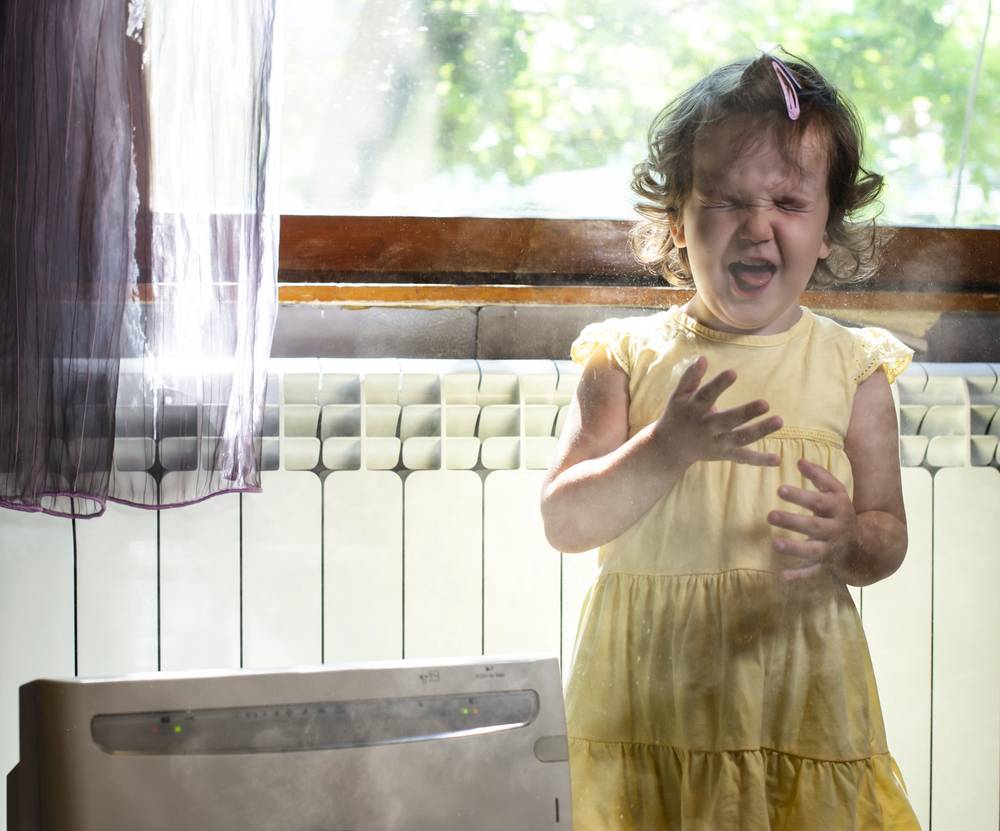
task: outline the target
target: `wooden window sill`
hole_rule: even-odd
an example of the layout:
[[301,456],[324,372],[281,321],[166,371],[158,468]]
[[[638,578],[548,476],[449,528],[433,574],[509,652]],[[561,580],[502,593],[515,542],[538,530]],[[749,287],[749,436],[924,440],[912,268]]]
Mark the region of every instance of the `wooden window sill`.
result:
[[[348,306],[401,306],[566,305],[654,307],[685,301],[691,292],[666,286],[657,276],[644,272],[632,257],[626,242],[630,221],[602,220],[283,216],[279,265],[279,300],[283,303],[330,303]],[[898,227],[885,251],[876,279],[852,290],[807,291],[803,302],[814,308],[984,312],[1000,312],[1000,230]]]

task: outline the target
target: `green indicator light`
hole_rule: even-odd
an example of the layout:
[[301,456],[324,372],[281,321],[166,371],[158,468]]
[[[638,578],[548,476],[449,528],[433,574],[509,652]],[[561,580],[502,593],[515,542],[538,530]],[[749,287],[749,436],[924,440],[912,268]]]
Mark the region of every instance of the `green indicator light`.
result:
[[469,714],[469,710],[467,707],[463,707],[461,710],[461,711],[463,715],[467,715]]
[[182,726],[178,724],[179,725],[174,725],[173,729],[175,734],[180,734],[183,730]]

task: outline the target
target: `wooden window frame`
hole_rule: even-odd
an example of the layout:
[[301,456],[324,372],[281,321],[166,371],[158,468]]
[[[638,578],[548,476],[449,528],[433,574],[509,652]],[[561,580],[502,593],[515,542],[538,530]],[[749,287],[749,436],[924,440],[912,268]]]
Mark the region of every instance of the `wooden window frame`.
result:
[[[351,306],[423,306],[548,305],[656,307],[686,300],[691,291],[671,287],[636,264],[627,246],[627,232],[632,223],[624,220],[578,220],[283,215],[279,261],[280,303],[328,303]],[[805,292],[804,304],[818,308],[868,309],[1000,313],[1000,229],[939,228],[899,226],[886,249],[876,278],[860,287]]]

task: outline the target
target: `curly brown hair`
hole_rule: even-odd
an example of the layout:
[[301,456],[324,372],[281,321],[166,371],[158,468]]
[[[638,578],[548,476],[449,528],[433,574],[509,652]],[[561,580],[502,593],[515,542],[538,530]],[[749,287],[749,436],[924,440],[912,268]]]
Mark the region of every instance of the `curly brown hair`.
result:
[[826,138],[828,162],[827,189],[830,208],[826,229],[832,249],[830,258],[818,261],[809,286],[862,282],[872,275],[883,241],[873,221],[853,222],[850,217],[876,202],[883,188],[883,176],[865,169],[861,164],[863,144],[861,121],[852,105],[808,61],[792,56],[783,62],[802,87],[797,91],[801,112],[797,121],[789,118],[783,94],[772,65],[772,56],[767,53],[719,67],[675,99],[656,116],[648,133],[648,157],[634,168],[632,190],[646,201],[635,206],[642,219],[631,229],[631,245],[637,259],[675,286],[693,286],[686,250],[676,248],[669,233],[692,189],[694,148],[702,133],[736,117],[762,126],[764,130],[746,130],[746,145],[764,134],[774,138],[785,161],[796,166],[802,137],[812,127]]

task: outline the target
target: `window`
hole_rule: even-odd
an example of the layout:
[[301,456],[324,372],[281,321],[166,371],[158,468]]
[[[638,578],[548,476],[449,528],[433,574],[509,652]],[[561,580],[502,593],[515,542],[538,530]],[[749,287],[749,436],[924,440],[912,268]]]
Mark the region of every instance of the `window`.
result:
[[987,103],[1000,97],[1000,36],[988,27],[987,5],[973,0],[895,3],[890,9],[877,0],[748,0],[582,0],[291,0],[284,5],[286,91],[282,135],[282,211],[287,214],[589,218],[633,218],[629,170],[644,155],[644,136],[651,118],[668,100],[715,65],[778,44],[815,62],[859,108],[869,132],[869,165],[888,176],[883,220],[891,224],[989,226],[1000,216],[1000,146],[993,139]]

